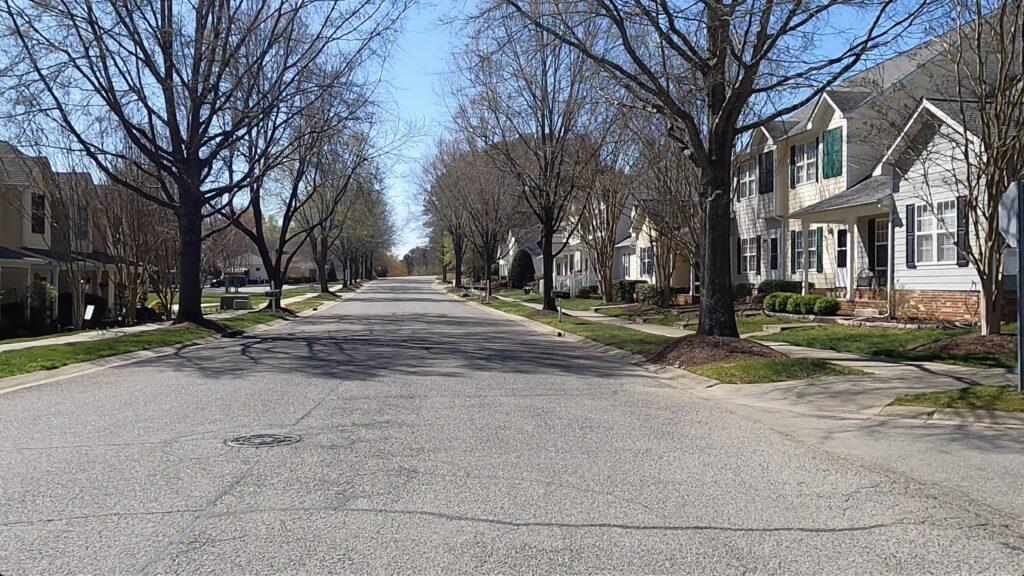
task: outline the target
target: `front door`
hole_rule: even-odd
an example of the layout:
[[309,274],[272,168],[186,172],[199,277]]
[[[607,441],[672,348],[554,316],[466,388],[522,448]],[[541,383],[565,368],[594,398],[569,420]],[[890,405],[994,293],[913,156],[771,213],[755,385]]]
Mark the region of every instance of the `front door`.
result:
[[842,228],[837,230],[836,243],[836,278],[835,283],[837,288],[846,288],[848,281],[849,235],[847,228]]

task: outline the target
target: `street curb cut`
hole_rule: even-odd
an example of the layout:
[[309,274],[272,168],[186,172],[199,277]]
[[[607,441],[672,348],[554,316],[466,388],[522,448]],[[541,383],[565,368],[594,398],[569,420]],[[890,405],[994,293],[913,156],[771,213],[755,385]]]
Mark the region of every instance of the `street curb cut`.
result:
[[[176,345],[141,350],[93,360],[71,364],[50,370],[40,370],[12,376],[0,379],[0,395],[15,391],[119,366],[135,363],[143,360],[175,353],[190,348],[216,343],[230,342],[239,338],[208,337]],[[291,320],[275,320],[265,324],[258,325],[242,335],[258,333],[286,324]],[[336,302],[329,302],[320,307],[299,313],[297,317],[306,317],[323,311],[340,303],[340,299]]]
[[956,422],[968,424],[983,424],[1003,426],[1024,426],[1024,414],[990,411],[940,408],[917,406],[897,406],[889,405],[880,409],[876,415],[889,418],[910,419],[917,419],[926,422]]

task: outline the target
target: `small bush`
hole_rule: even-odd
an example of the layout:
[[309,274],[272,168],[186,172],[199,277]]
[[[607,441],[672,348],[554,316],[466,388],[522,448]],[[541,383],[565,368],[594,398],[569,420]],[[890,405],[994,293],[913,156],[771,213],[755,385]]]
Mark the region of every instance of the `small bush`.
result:
[[[789,293],[800,293],[802,290],[802,281],[774,279],[763,280],[759,285],[757,289],[758,293],[767,295],[768,294],[784,292]],[[809,283],[807,288],[814,289],[814,283]]]
[[535,269],[532,257],[526,250],[518,250],[514,256],[509,272],[509,286],[514,289],[521,289],[526,286],[535,275]]
[[[776,312],[788,312],[788,305],[791,300],[799,296],[798,294],[787,292],[778,292],[769,295],[773,297],[770,301],[770,308],[766,303],[766,307],[769,311]],[[769,302],[767,298],[765,302]]]
[[769,293],[771,294],[763,295],[759,294],[759,296],[763,296],[762,302],[762,306],[764,310],[769,311],[775,311],[775,309],[777,298],[776,293]]
[[646,281],[628,280],[619,280],[614,282],[615,296],[616,301],[627,302],[633,302],[634,293],[638,291],[639,286],[648,284]]
[[801,314],[807,315],[811,315],[815,313],[815,306],[818,301],[823,298],[823,296],[817,295],[802,296],[800,310],[801,308]]
[[636,286],[637,302],[660,308],[664,307],[664,291],[659,287],[645,283]]
[[814,305],[814,314],[819,315],[827,315],[825,316],[835,315],[839,309],[839,302],[836,298],[830,297],[822,297],[817,300]]
[[584,299],[589,299],[592,295],[592,290],[588,287],[580,287],[576,292],[576,297]]

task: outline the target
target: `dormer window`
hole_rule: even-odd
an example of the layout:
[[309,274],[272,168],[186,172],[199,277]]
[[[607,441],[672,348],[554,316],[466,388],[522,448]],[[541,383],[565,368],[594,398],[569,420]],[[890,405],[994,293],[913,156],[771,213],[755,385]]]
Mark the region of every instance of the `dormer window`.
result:
[[797,145],[791,146],[790,168],[791,172],[791,186],[797,186],[817,180],[817,139],[816,139]]
[[756,195],[756,168],[754,160],[740,164],[738,173],[737,192],[738,199],[741,200]]

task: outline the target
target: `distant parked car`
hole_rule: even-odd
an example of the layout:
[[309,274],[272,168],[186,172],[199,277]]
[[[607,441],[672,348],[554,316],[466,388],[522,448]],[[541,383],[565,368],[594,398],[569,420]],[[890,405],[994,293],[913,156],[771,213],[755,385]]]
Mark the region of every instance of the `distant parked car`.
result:
[[219,278],[211,281],[209,285],[212,288],[223,288],[225,284],[225,279],[223,278]]

